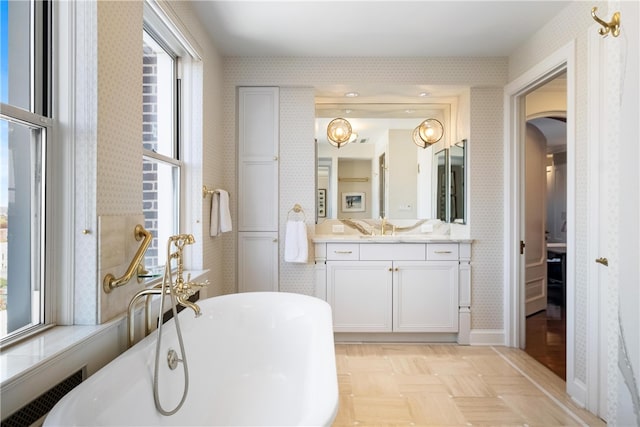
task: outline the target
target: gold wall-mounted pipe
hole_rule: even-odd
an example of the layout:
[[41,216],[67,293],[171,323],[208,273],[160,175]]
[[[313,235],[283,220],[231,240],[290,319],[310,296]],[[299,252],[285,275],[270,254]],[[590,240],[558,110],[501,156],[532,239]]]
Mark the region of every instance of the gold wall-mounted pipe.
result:
[[134,230],[134,236],[137,241],[143,240],[141,244],[133,258],[133,259],[127,270],[123,276],[119,278],[110,273],[106,275],[103,280],[103,288],[106,293],[110,293],[113,289],[124,285],[130,280],[137,271],[139,266],[143,260],[144,255],[150,244],[153,237],[151,233],[145,229],[142,225],[138,224]]
[[620,33],[620,12],[616,12],[614,13],[610,22],[606,22],[597,16],[596,13],[598,9],[596,6],[591,9],[591,16],[596,22],[602,26],[598,31],[601,36],[607,36],[610,32],[614,37],[618,37]]

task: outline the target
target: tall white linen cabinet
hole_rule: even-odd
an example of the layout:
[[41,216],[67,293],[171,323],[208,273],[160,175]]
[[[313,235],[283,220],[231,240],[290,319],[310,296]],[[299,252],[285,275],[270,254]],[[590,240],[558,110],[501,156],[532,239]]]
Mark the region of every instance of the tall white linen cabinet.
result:
[[279,274],[278,269],[278,193],[279,119],[279,87],[239,87],[238,92],[238,271],[238,292],[259,291],[278,291]]

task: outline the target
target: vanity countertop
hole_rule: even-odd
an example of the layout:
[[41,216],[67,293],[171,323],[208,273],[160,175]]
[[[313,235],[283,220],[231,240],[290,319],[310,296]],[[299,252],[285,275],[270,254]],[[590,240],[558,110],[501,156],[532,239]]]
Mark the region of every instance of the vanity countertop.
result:
[[345,235],[341,234],[324,234],[322,235],[315,235],[310,239],[315,243],[471,243],[473,239],[463,238],[458,238],[445,235],[419,234],[377,235],[372,236],[368,235],[363,235],[349,234]]

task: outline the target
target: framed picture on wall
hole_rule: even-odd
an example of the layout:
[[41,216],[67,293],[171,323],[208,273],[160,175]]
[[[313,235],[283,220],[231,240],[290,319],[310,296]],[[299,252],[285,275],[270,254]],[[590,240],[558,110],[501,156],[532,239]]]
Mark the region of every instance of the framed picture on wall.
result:
[[317,211],[318,217],[323,218],[327,217],[326,216],[326,189],[318,189],[317,202]]
[[365,192],[347,192],[341,193],[342,203],[342,212],[364,212],[366,208],[365,196]]

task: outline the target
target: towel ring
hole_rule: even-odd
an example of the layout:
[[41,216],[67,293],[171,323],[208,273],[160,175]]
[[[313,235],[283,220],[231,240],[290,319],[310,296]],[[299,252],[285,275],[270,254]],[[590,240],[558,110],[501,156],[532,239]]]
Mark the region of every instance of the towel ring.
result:
[[287,218],[289,219],[291,213],[293,212],[297,214],[302,213],[303,217],[303,220],[306,221],[306,215],[303,208],[298,204],[297,203],[288,211]]

